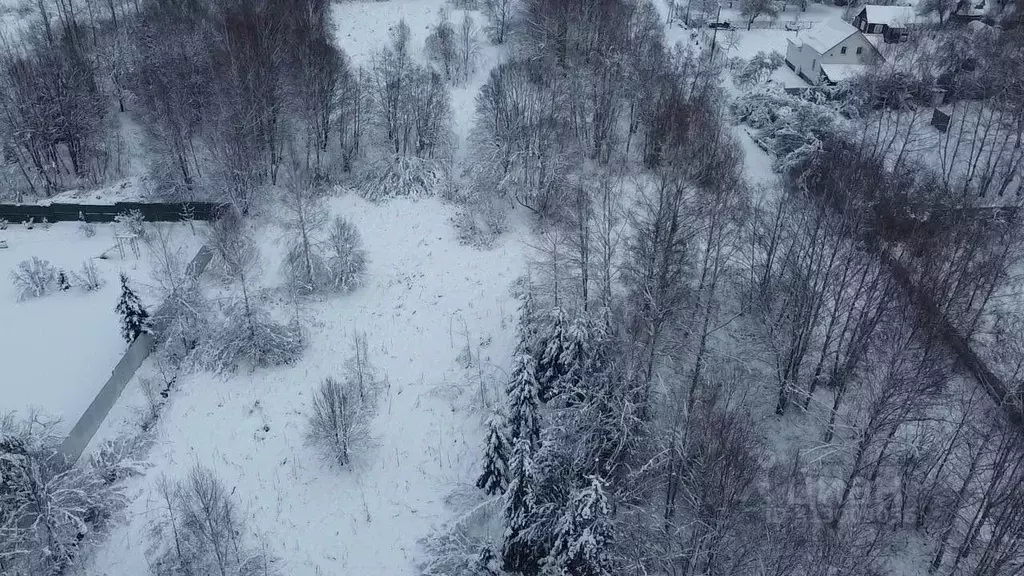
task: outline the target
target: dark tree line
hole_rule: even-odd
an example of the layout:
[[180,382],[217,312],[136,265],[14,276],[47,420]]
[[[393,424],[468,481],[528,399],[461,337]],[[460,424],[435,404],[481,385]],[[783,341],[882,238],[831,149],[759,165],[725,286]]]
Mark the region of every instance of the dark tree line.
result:
[[640,2],[589,3],[526,1],[509,35],[529,57],[511,59],[493,70],[477,101],[473,179],[480,193],[497,193],[538,213],[545,229],[524,295],[505,408],[491,421],[479,487],[501,498],[505,532],[500,549],[485,553],[510,573],[619,574],[886,574],[910,552],[898,543],[912,537],[928,552],[920,567],[938,574],[1015,574],[1024,563],[1017,548],[1023,509],[1010,486],[1020,481],[1021,432],[975,383],[963,380],[939,325],[884,257],[895,257],[959,330],[979,330],[1016,259],[1016,225],[957,214],[925,222],[914,199],[954,198],[957,193],[923,171],[894,170],[876,147],[835,139],[802,151],[784,164],[784,189],[753,195],[742,174],[742,155],[726,124],[717,71],[708,54],[666,48],[650,6]]
[[[286,159],[297,157],[317,185],[351,171],[364,153],[364,135],[374,115],[387,116],[372,88],[375,73],[354,69],[331,37],[327,21],[329,4],[322,0],[257,0],[210,2],[143,0],[129,3],[112,0],[99,10],[90,3],[88,17],[72,12],[73,3],[58,3],[57,10],[40,4],[39,22],[5,47],[2,91],[5,161],[29,193],[44,195],[78,185],[99,185],[126,174],[124,127],[134,120],[144,129],[151,193],[172,198],[209,198],[233,202],[245,211],[266,187],[279,184]],[[416,68],[400,79],[402,135],[389,134],[416,155],[430,155],[439,147],[445,133],[447,93],[430,72]],[[413,95],[424,101],[407,102]]]
[[139,31],[129,35],[136,41],[140,57],[133,69],[131,88],[139,103],[145,123],[160,148],[155,167],[159,184],[170,194],[211,195],[229,200],[246,210],[262,186],[279,184],[286,159],[294,153],[316,180],[329,179],[333,161],[350,168],[360,131],[352,132],[362,104],[353,100],[355,77],[344,54],[332,44],[327,27],[327,3],[317,0],[299,3],[257,0],[214,4],[149,2],[132,22]]
[[14,167],[28,190],[34,194],[49,195],[75,183],[95,184],[102,181],[112,169],[112,156],[114,151],[107,140],[110,136],[105,89],[99,70],[99,48],[87,39],[87,29],[66,11],[71,4],[58,3],[59,23],[44,17],[27,37],[6,41],[4,45],[2,89],[4,153],[6,163]]

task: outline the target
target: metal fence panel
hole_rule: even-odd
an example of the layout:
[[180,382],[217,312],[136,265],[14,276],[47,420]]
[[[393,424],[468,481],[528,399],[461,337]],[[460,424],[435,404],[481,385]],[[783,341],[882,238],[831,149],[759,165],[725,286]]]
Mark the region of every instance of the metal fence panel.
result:
[[25,222],[31,219],[37,223],[42,222],[44,218],[49,222],[77,221],[81,219],[88,222],[101,223],[113,222],[117,215],[132,210],[137,210],[142,213],[145,220],[153,222],[174,222],[182,220],[186,213],[196,220],[207,221],[215,219],[224,208],[223,204],[204,202],[176,203],[117,202],[112,204],[54,203],[44,205],[22,204],[0,204],[0,218],[13,223]]

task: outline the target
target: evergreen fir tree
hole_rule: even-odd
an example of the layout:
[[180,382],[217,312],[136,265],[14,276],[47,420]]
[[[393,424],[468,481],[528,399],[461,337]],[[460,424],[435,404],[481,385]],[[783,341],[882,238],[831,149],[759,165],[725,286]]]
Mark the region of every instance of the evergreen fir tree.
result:
[[515,351],[515,355],[526,354],[533,354],[537,336],[535,303],[534,302],[532,288],[528,286],[521,299],[519,307],[519,317],[517,327],[517,342]]
[[132,343],[138,336],[149,331],[150,327],[150,316],[135,293],[129,286],[127,276],[122,272],[120,276],[121,284],[121,295],[115,309],[120,318],[122,336],[128,344]]
[[504,420],[501,415],[496,413],[488,421],[488,432],[484,457],[483,470],[475,485],[489,495],[493,495],[504,491],[508,483],[508,443],[504,426]]
[[559,361],[561,368],[561,377],[555,387],[561,392],[572,392],[571,403],[579,402],[582,393],[581,384],[585,376],[595,368],[591,363],[592,336],[589,323],[585,317],[575,319],[566,334]]
[[507,388],[507,394],[509,406],[508,426],[509,438],[513,444],[520,439],[526,440],[531,450],[535,450],[539,444],[540,432],[539,401],[538,397],[539,385],[536,379],[536,360],[528,354],[520,354],[515,358],[512,373]]
[[555,570],[555,573],[567,576],[608,576],[612,574],[609,556],[606,549],[611,540],[610,510],[602,481],[594,475],[589,486],[574,493],[568,508],[556,526],[554,544],[544,564]]
[[505,527],[502,550],[502,567],[504,571],[530,574],[535,573],[540,561],[529,529],[533,520],[533,515],[536,503],[533,472],[532,449],[526,438],[519,438],[514,444],[510,466],[509,484],[505,494],[504,511]]
[[552,320],[546,331],[540,339],[543,344],[537,368],[537,378],[540,385],[539,399],[543,402],[548,402],[560,393],[559,384],[564,371],[561,361],[567,338],[566,331],[568,327],[565,313],[563,309],[559,308],[552,313]]

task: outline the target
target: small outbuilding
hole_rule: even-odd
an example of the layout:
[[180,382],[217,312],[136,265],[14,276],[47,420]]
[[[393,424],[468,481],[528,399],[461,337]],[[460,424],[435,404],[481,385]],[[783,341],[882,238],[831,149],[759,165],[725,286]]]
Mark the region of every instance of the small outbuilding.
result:
[[931,125],[944,134],[948,130],[951,118],[951,112],[949,108],[939,107],[934,107]]
[[915,8],[906,6],[865,5],[853,20],[853,24],[857,29],[866,34],[881,34],[885,42],[892,43],[906,41],[909,37],[911,29],[923,23],[926,19],[920,15]]
[[949,18],[951,21],[968,22],[980,20],[987,15],[986,0],[959,0]]

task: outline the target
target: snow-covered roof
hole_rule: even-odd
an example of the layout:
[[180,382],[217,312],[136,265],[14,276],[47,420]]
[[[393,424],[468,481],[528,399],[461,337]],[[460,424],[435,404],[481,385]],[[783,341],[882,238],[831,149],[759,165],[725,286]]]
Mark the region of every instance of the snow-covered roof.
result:
[[922,22],[924,19],[917,11],[914,7],[903,6],[864,5],[868,24],[883,24],[892,27],[899,27]]
[[803,44],[809,46],[820,54],[823,54],[837,45],[847,38],[859,31],[850,24],[836,18],[831,18],[823,21],[804,32],[799,33],[798,38]]
[[870,65],[864,64],[822,64],[821,69],[831,82],[838,82],[852,78],[867,71]]
[[981,33],[998,34],[1000,30],[979,20],[973,20],[967,23],[967,27],[974,33]]

